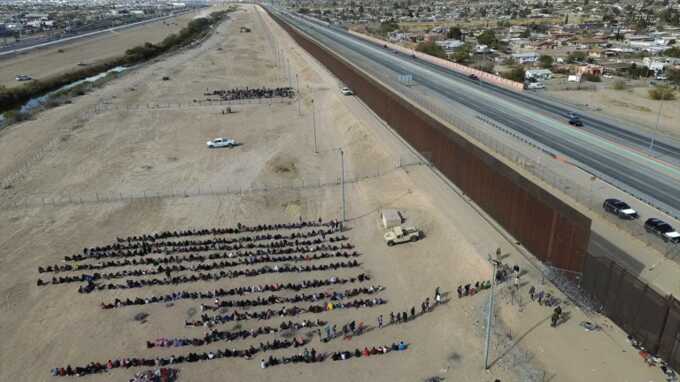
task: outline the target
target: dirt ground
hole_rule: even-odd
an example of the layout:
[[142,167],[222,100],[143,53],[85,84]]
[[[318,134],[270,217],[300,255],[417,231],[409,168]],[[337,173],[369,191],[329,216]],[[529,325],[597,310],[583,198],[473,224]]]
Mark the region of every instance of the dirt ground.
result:
[[124,54],[126,50],[146,42],[157,43],[161,41],[170,34],[178,32],[190,21],[198,15],[205,15],[214,9],[204,9],[187,13],[174,18],[146,24],[128,29],[103,34],[59,45],[33,50],[15,56],[4,56],[0,58],[0,86],[12,87],[24,84],[15,80],[16,75],[20,74],[31,75],[35,80],[76,69],[80,63],[88,64]]
[[586,106],[591,110],[597,110],[598,112],[621,121],[631,122],[648,133],[655,130],[658,122],[659,132],[680,139],[680,126],[677,122],[680,118],[680,99],[669,101],[656,101],[649,98],[648,92],[650,87],[637,81],[631,82],[629,87],[623,90],[613,89],[613,84],[616,79],[604,79],[603,83],[597,85],[597,90],[556,90],[546,92],[556,98],[573,104]]
[[[348,341],[336,340],[324,345],[314,336],[309,346],[323,352],[404,341],[410,344],[409,350],[374,359],[278,366],[263,371],[255,360],[226,359],[181,365],[181,380],[196,381],[252,380],[345,381],[422,381],[433,376],[452,381],[661,381],[661,372],[645,366],[619,329],[600,316],[590,316],[565,303],[570,319],[556,329],[549,326],[550,309],[527,300],[529,284],[556,293],[499,231],[416,157],[357,99],[339,95],[340,83],[296,45],[279,27],[254,7],[245,5],[203,45],[135,70],[92,93],[0,132],[0,179],[12,178],[11,187],[0,190],[0,270],[0,337],[0,380],[47,381],[50,368],[132,356],[157,357],[259,344],[260,338],[193,348],[146,349],[145,341],[161,337],[201,336],[204,329],[183,326],[200,301],[181,301],[170,307],[156,304],[103,311],[98,304],[117,298],[157,295],[180,290],[209,290],[272,282],[286,282],[331,274],[281,274],[233,280],[78,294],[76,284],[36,287],[37,267],[55,263],[85,247],[111,243],[116,237],[178,229],[296,221],[299,217],[332,219],[341,216],[341,188],[335,182],[340,176],[339,147],[345,154],[348,235],[362,255],[360,269],[373,275],[372,284],[383,284],[388,305],[370,309],[328,312],[303,318],[327,320],[339,326],[350,320],[360,320],[374,327],[378,315],[415,308],[439,286],[448,300],[438,308],[408,323],[372,331]],[[506,286],[498,290],[496,332],[492,340],[489,371],[483,371],[483,321],[488,292],[458,300],[456,286],[490,277],[487,255],[502,247],[506,262],[526,269],[519,294],[513,298]],[[291,102],[232,105],[235,113],[223,115],[224,106],[196,106],[206,88],[228,88],[240,86],[283,86],[290,83],[278,52],[282,52],[300,83],[301,97]],[[399,208],[411,223],[425,230],[425,240],[389,248],[383,243],[378,214],[385,207]],[[219,136],[232,137],[243,144],[233,149],[207,150],[204,141]],[[93,381],[128,378],[137,370],[116,369],[109,375],[88,376]],[[587,333],[577,324],[586,319],[604,325],[604,331]],[[133,320],[141,312],[149,314],[145,324]],[[243,321],[245,329],[264,325],[256,321]],[[276,350],[273,355],[291,355],[299,350]],[[253,33],[238,33],[240,26],[251,26]],[[344,277],[356,272],[343,270],[333,274]],[[156,103],[176,105],[165,108],[149,107]],[[13,207],[30,199],[32,207]],[[318,153],[314,149],[314,127],[317,135]],[[278,326],[280,318],[266,324]],[[171,81],[160,81],[169,72]]]

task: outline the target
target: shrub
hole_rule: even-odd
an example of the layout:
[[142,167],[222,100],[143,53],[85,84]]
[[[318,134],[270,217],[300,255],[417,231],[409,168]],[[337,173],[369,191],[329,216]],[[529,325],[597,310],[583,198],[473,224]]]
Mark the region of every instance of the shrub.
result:
[[583,81],[596,82],[601,82],[601,78],[599,75],[595,75],[590,73],[585,73],[581,75]]
[[618,79],[620,80],[617,80],[613,83],[612,88],[616,90],[625,90],[627,86],[626,87],[626,83],[624,80]]
[[442,47],[433,42],[422,42],[417,45],[416,48],[417,51],[433,56],[443,58],[447,58],[446,53]]
[[667,86],[657,86],[654,88],[649,90],[649,95],[651,99],[656,100],[675,100],[675,94],[673,89]]
[[525,78],[525,72],[524,68],[520,66],[516,66],[509,71],[503,72],[502,71],[501,76],[507,79],[518,82],[524,82]]

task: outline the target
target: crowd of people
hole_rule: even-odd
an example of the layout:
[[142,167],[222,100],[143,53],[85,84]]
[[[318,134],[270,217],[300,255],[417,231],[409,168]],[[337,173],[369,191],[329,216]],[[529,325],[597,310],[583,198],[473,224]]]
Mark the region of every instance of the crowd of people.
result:
[[334,310],[356,308],[354,309],[370,308],[384,304],[388,301],[378,297],[371,299],[357,299],[344,302],[330,302],[310,305],[306,307],[300,307],[295,305],[290,307],[284,306],[275,310],[270,308],[266,310],[253,312],[247,311],[240,312],[235,309],[231,314],[227,313],[210,316],[207,314],[202,314],[200,320],[189,320],[185,321],[185,326],[204,326],[211,327],[215,325],[236,321],[253,320],[269,320],[278,317],[293,317],[303,313],[312,313],[317,314]]
[[548,307],[555,307],[560,305],[560,299],[549,292],[544,291],[542,290],[538,292],[535,286],[531,286],[529,290],[529,296],[532,301],[536,301],[540,305]]
[[[302,273],[355,268],[361,265],[355,260],[344,262],[338,262],[327,264],[298,266],[285,264],[282,266],[266,266],[259,268],[249,268],[211,273],[198,272],[188,275],[181,275],[162,278],[146,278],[138,280],[126,279],[124,284],[106,283],[97,284],[93,282],[99,279],[88,279],[88,275],[82,276],[53,277],[51,283],[56,284],[67,282],[84,281],[88,284],[82,285],[78,288],[79,293],[90,293],[96,290],[132,289],[150,286],[167,285],[175,285],[202,281],[207,282],[213,282],[225,279],[232,279],[240,277],[253,277],[266,274],[281,273]],[[45,282],[39,279],[38,286],[46,285],[50,282]],[[119,278],[115,274],[112,278]]]
[[474,295],[482,290],[489,289],[491,286],[491,281],[478,281],[473,284],[458,285],[457,290],[458,298],[460,298]]
[[[192,352],[185,355],[151,358],[138,358],[138,357],[109,360],[105,362],[94,361],[82,366],[70,366],[53,368],[50,373],[54,376],[83,376],[107,372],[117,368],[156,367],[164,367],[170,365],[177,365],[185,363],[191,363],[209,361],[225,358],[240,358],[249,360],[262,351],[252,345],[248,348],[244,349],[231,349],[227,348],[223,350],[196,353]],[[280,339],[276,339],[276,345],[271,347],[268,351],[289,348],[295,346],[294,340]]]
[[[38,286],[80,283],[79,293],[180,284],[192,282],[214,282],[220,280],[280,273],[336,272],[360,267],[359,254],[344,234],[342,223],[335,221],[301,221],[288,224],[248,226],[240,224],[234,227],[160,232],[152,234],[119,238],[112,244],[82,249],[82,253],[65,257],[62,264],[38,267],[38,273],[51,275],[38,280]],[[200,302],[201,315],[184,321],[186,327],[204,327],[206,332],[197,336],[167,336],[145,341],[147,349],[191,347],[272,336],[246,348],[192,353],[154,358],[127,358],[54,368],[51,373],[56,376],[81,376],[106,372],[113,369],[138,367],[155,368],[135,375],[136,381],[145,381],[178,364],[234,357],[251,359],[256,355],[280,349],[306,347],[316,333],[325,343],[331,335],[338,335],[336,326],[322,320],[292,319],[302,314],[319,314],[339,310],[373,308],[387,303],[378,295],[385,287],[367,284],[372,279],[368,274],[356,272],[353,276],[316,277],[284,283],[264,283],[199,291],[182,290],[158,295],[121,297],[100,304],[106,310],[130,306],[163,303],[169,306],[180,300],[209,300]],[[287,363],[310,362],[383,354],[393,350],[405,350],[404,342],[388,346],[381,346],[354,351],[319,354],[314,348],[289,357],[263,359],[266,367]],[[240,323],[229,330],[219,330],[216,325],[247,320],[265,321],[275,318],[284,319],[283,323],[243,328]],[[360,335],[368,327],[361,321],[353,320],[342,325],[342,336]],[[430,309],[429,297],[423,307],[424,311]],[[327,339],[321,338],[323,328],[327,328]],[[356,284],[336,289],[333,286]]]
[[209,98],[215,96],[220,97],[216,100],[223,100],[227,101],[236,100],[267,98],[293,98],[295,95],[295,90],[290,87],[285,87],[269,88],[265,87],[259,88],[252,88],[246,87],[244,88],[221,89],[211,90],[213,91],[207,90],[204,94],[210,102],[216,99]]
[[135,373],[134,377],[130,379],[129,378],[129,382],[174,382],[178,380],[179,372],[177,369],[167,368],[155,368],[157,369],[147,370]]
[[[370,276],[364,273],[360,273],[356,277],[342,278],[332,276],[326,279],[318,279],[304,280],[294,283],[287,283],[283,284],[277,283],[260,285],[242,286],[225,290],[222,288],[210,291],[198,292],[193,292],[185,291],[169,293],[161,296],[156,296],[129,298],[123,300],[116,298],[112,303],[101,303],[102,309],[110,309],[128,306],[141,305],[157,303],[170,303],[181,300],[212,299],[234,296],[242,296],[257,293],[274,292],[284,290],[291,290],[296,292],[307,289],[336,285],[342,285],[348,283],[362,283],[370,280]],[[369,289],[378,287],[373,286],[368,288]]]
[[313,348],[310,350],[305,348],[303,352],[292,356],[276,357],[270,355],[269,357],[260,361],[260,365],[262,369],[280,365],[300,363],[314,363],[323,362],[329,359],[336,361],[342,361],[354,358],[368,357],[387,354],[387,353],[406,350],[408,346],[403,340],[389,345],[383,345],[366,347],[362,350],[357,348],[353,351],[349,350],[333,352],[334,353],[319,353]]

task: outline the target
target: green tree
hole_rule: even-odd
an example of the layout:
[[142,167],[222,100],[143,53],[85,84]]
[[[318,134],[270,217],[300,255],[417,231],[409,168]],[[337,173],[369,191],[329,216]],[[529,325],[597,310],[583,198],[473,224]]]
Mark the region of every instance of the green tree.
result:
[[481,44],[482,44],[486,45],[490,47],[494,47],[498,45],[498,41],[493,30],[486,30],[480,34],[477,38],[477,41]]
[[460,28],[455,26],[454,27],[450,27],[447,33],[447,38],[450,39],[461,40],[462,38],[462,32]]
[[389,20],[384,22],[383,21],[380,25],[379,32],[381,35],[386,35],[390,33],[399,29],[399,25],[394,21],[393,20]]
[[416,50],[423,53],[433,56],[443,58],[447,58],[447,54],[442,47],[433,42],[421,42],[416,46]]
[[452,59],[456,62],[461,64],[468,63],[470,59],[470,56],[472,52],[472,47],[470,43],[466,43],[461,46],[461,47],[457,49],[453,55]]
[[567,59],[567,63],[572,63],[581,62],[585,61],[587,56],[585,52],[581,51],[575,51],[569,53]]
[[539,63],[542,68],[549,69],[553,66],[554,62],[554,58],[552,56],[548,55],[541,55],[538,59]]

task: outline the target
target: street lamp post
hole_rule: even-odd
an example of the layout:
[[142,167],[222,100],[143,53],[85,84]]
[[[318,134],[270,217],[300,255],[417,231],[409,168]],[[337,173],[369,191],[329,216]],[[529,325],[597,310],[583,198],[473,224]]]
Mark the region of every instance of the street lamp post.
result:
[[340,155],[341,169],[341,180],[342,214],[342,222],[346,222],[346,212],[345,189],[345,181],[344,158],[344,153],[342,149],[340,147],[339,151]]
[[663,93],[662,95],[659,110],[657,116],[656,124],[655,128],[652,133],[652,136],[649,148],[650,153],[652,153],[656,138],[656,131],[658,130],[659,126],[662,109],[663,103]]
[[313,118],[313,126],[314,146],[314,150],[315,154],[318,154],[317,136],[316,131],[316,121],[315,104],[313,98],[311,102],[312,102],[313,114],[312,112]]
[[495,297],[494,293],[496,276],[497,267],[500,265],[500,261],[495,259],[489,259],[493,266],[491,281],[490,295],[487,318],[486,329],[485,341],[484,360],[484,369],[488,370],[490,366],[488,361],[489,355],[491,335],[491,331]]

